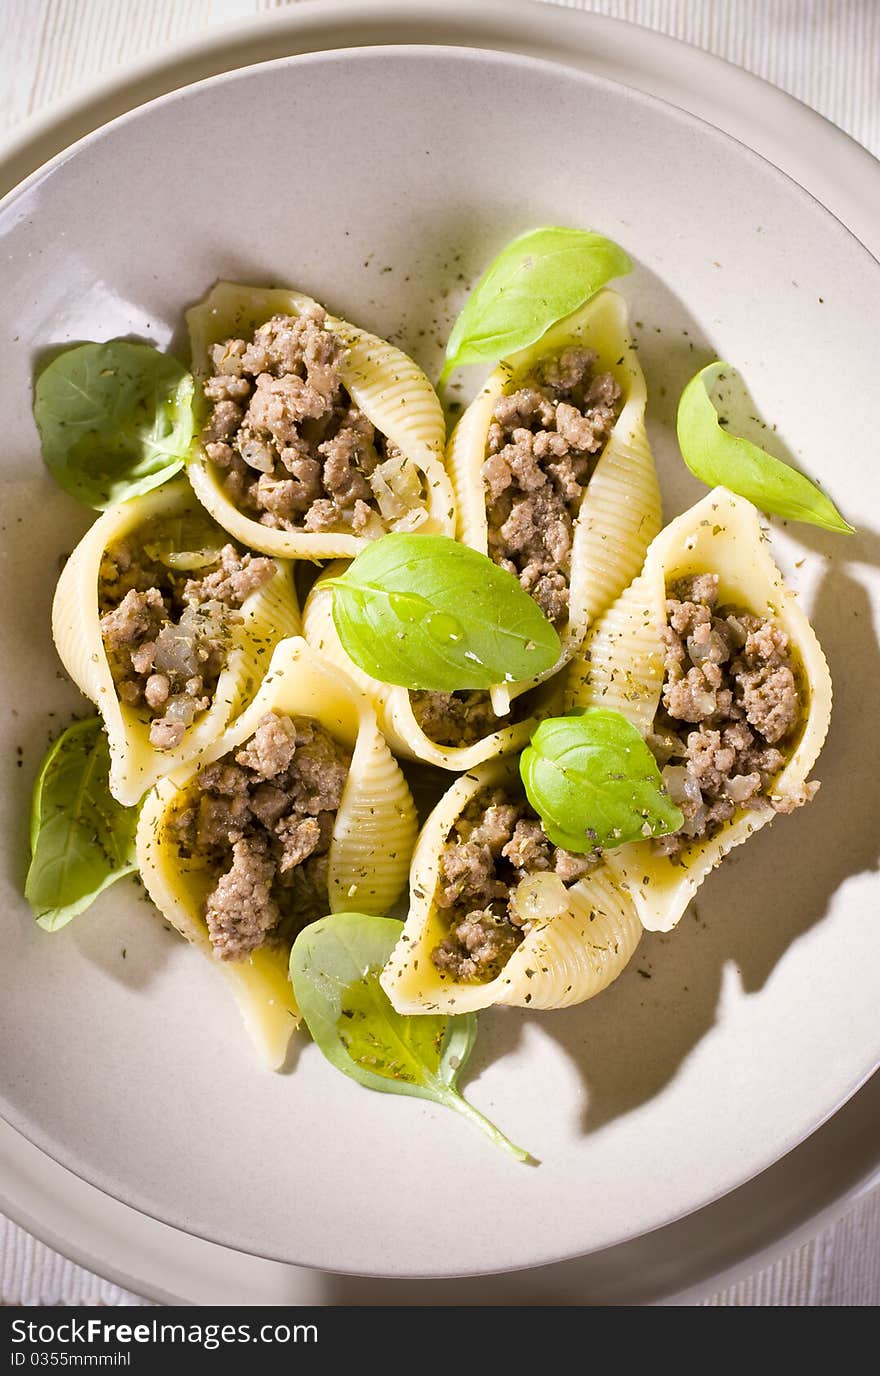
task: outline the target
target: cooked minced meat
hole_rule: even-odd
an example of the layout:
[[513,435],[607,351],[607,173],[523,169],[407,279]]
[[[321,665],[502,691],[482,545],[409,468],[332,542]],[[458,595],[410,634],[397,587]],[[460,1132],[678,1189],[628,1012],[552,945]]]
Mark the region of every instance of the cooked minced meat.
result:
[[517,577],[552,622],[564,621],[568,611],[573,531],[584,489],[619,414],[622,391],[610,373],[594,373],[597,356],[592,350],[572,347],[546,360],[513,392],[498,399],[488,434],[487,456],[482,468],[489,529],[489,553],[492,559]]
[[163,524],[157,524],[107,548],[101,562],[98,586],[101,634],[120,700],[130,706],[144,708],[151,718],[150,741],[157,750],[176,749],[196,715],[208,708],[225,662],[229,631],[244,600],[276,574],[274,561],[241,552],[231,543],[201,556],[206,560],[198,569],[185,570],[162,561],[160,552],[167,539]]
[[327,326],[325,310],[315,304],[296,317],[277,315],[256,330],[252,340],[232,338],[211,347],[212,371],[204,385],[205,394],[214,405],[202,438],[208,458],[225,472],[224,485],[231,500],[244,513],[272,528],[313,532],[340,530],[359,535],[381,535],[396,520],[426,508],[422,480],[414,464],[374,428],[344,387],[340,374],[346,346]]
[[431,953],[436,968],[460,981],[482,982],[495,978],[523,939],[524,929],[509,901],[514,888],[528,874],[553,871],[566,884],[572,884],[593,868],[597,858],[594,854],[578,855],[553,845],[526,800],[496,788],[474,800],[459,817],[442,854],[435,902],[449,924],[448,934]]
[[799,797],[772,798],[772,781],[785,764],[784,748],[801,722],[802,704],[797,671],[790,652],[788,636],[773,619],[755,616],[731,606],[718,607],[718,575],[707,573],[679,581],[670,588],[666,606],[665,673],[661,704],[649,743],[661,767],[665,787],[685,816],[684,828],[655,842],[662,852],[676,857],[689,841],[710,836],[741,807],[789,812],[814,796],[819,784],[807,784]]
[[411,691],[410,701],[416,721],[427,738],[439,746],[458,748],[471,745],[509,724],[515,717],[499,718],[493,710],[488,692],[481,690],[464,690],[455,692]]
[[502,716],[497,715],[493,709],[490,694],[484,690],[462,690],[450,692],[412,690],[409,695],[413,713],[418,724],[430,741],[440,746],[452,748],[463,748],[481,741],[491,734],[521,722],[538,710],[533,691],[520,695],[513,701],[510,712]]
[[205,915],[214,952],[222,959],[240,959],[269,941],[291,938],[300,927],[327,911],[328,854],[334,825],[352,756],[314,719],[268,713],[246,746],[203,770],[196,778],[198,797],[179,814],[173,825],[181,853],[203,857],[218,878],[206,901]]

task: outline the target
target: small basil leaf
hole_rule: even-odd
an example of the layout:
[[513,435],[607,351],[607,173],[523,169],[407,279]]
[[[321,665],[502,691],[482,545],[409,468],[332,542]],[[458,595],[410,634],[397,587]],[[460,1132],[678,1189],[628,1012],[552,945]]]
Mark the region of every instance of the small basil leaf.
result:
[[338,579],[333,579],[333,620],[345,651],[358,667],[380,681],[413,689],[450,692],[467,689],[486,689],[495,684],[528,679],[554,666],[560,654],[560,640],[554,628],[515,578],[482,554],[447,537],[391,533],[370,544]]
[[165,482],[183,467],[195,433],[192,378],[176,359],[149,346],[115,339],[106,343],[86,343],[61,352],[42,372],[35,383],[34,414],[41,438],[44,461],[58,484],[76,500],[99,510],[146,492]]
[[663,791],[657,763],[638,731],[618,712],[595,707],[542,721],[520,759],[520,771],[528,800],[541,818],[548,837],[555,844],[578,854],[597,848],[607,848],[679,830],[685,817]]
[[99,717],[75,723],[53,744],[43,762],[35,784],[31,820],[31,860],[24,891],[39,925],[49,931],[58,930],[89,906],[105,888],[136,869],[135,838],[139,808],[124,808],[110,795],[108,781],[110,761],[109,750]]
[[440,382],[441,387],[455,367],[478,362],[492,363],[537,341],[552,325],[575,311],[611,278],[628,273],[633,265],[625,252],[613,242],[597,234],[574,228],[544,227],[519,236],[500,253],[475,286],[450,335]]
[[477,1024],[474,1014],[452,1017],[433,1015],[409,1017],[396,1013],[379,983],[379,975],[399,938],[404,924],[393,919],[341,912],[307,926],[297,937],[291,952],[290,969],[297,1004],[320,1051],[338,1069],[370,1090],[429,1099],[461,1113],[518,1160],[533,1162],[528,1153],[513,1145],[499,1130],[461,1097],[454,1084],[474,1044]]
[[678,441],[685,464],[698,479],[711,487],[721,485],[742,496],[764,511],[840,533],[853,533],[854,528],[844,520],[829,497],[804,475],[746,439],[734,436],[722,427],[710,396],[711,389],[722,374],[730,370],[724,362],[716,361],[703,369],[686,385],[679,402],[677,420]]

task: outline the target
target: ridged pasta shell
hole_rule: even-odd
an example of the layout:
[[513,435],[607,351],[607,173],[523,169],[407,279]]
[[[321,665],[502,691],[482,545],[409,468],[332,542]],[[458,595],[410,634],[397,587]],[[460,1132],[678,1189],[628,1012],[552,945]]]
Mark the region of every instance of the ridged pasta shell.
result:
[[[454,496],[444,465],[445,421],[437,395],[419,366],[399,349],[345,321],[328,314],[327,326],[348,345],[340,375],[351,397],[379,431],[391,440],[423,473],[427,488],[427,519],[417,528],[420,533],[455,534]],[[223,527],[253,549],[288,559],[321,559],[354,556],[370,542],[367,537],[346,533],[275,530],[243,514],[227,497],[216,469],[199,443],[194,444],[186,470],[197,497]],[[193,371],[198,382],[208,376],[211,345],[242,333],[249,334],[276,314],[297,316],[316,303],[309,297],[291,291],[263,289],[220,281],[204,300],[186,312],[191,343]],[[202,421],[208,411],[202,398]]]
[[[448,770],[463,771],[497,755],[510,753],[524,748],[537,724],[538,716],[533,714],[517,723],[503,726],[475,743],[462,747],[440,746],[427,736],[416,719],[408,689],[376,680],[353,664],[340,642],[332,617],[332,592],[324,579],[340,576],[347,565],[340,563],[331,566],[314,585],[306,601],[303,613],[303,635],[312,647],[346,672],[366,696],[375,710],[380,729],[396,754]],[[518,685],[519,693],[530,685]]]
[[532,927],[497,978],[484,984],[457,982],[434,966],[430,953],[447,932],[434,900],[442,849],[458,816],[483,789],[518,780],[518,759],[495,759],[466,774],[447,791],[424,825],[414,853],[410,875],[410,908],[403,932],[381,976],[382,985],[396,1010],[405,1014],[434,1012],[463,1013],[501,1004],[546,1009],[570,1006],[595,996],[616,979],[632,956],[643,930],[634,908],[604,865],[567,889],[568,907],[545,924]]
[[98,592],[99,570],[105,549],[150,521],[202,510],[184,478],[108,509],[89,529],[68,559],[57,585],[52,612],[53,637],[64,668],[83,693],[95,703],[105,723],[111,756],[109,787],[115,799],[132,807],[161,776],[180,768],[202,754],[256,695],[273,647],[283,638],[299,633],[300,617],[289,564],[277,561],[277,575],[245,600],[240,613],[243,622],[232,627],[227,663],[219,678],[211,707],[188,728],[181,745],[161,752],[149,743],[150,718],[145,711],[122,703],[117,694],[100,632]]
[[[331,911],[353,910],[381,916],[395,901],[404,887],[417,829],[415,807],[402,774],[380,734],[370,707],[337,670],[321,662],[300,637],[279,644],[256,700],[199,762],[199,770],[241,746],[252,736],[264,714],[271,711],[314,718],[354,753],[336,819],[330,850],[329,899]],[[137,855],[141,877],[153,902],[176,928],[214,962],[237,998],[248,1030],[263,1060],[274,1069],[282,1064],[299,1015],[288,976],[289,947],[263,947],[238,962],[215,959],[202,912],[214,881],[197,859],[181,855],[168,824],[185,804],[198,769],[190,768],[160,781],[143,805],[137,836]]]
[[[650,731],[660,700],[664,674],[664,653],[661,635],[666,623],[667,584],[704,571],[719,574],[719,602],[737,605],[757,616],[773,616],[789,637],[807,699],[802,730],[773,786],[772,797],[799,797],[821,749],[831,720],[832,686],[828,666],[815,634],[769,553],[754,506],[720,486],[664,529],[649,548],[642,573],[596,625],[569,671],[566,694],[567,707],[603,706],[620,712],[645,735]],[[753,812],[740,808],[714,837],[690,844],[677,861],[658,853],[650,842],[630,843],[606,852],[607,865],[630,892],[645,928],[666,931],[675,926],[705,876],[731,850],[773,819],[773,812]]]
[[[624,406],[585,490],[573,532],[569,619],[560,632],[563,650],[558,664],[541,677],[549,677],[572,658],[592,621],[608,607],[638,572],[648,546],[662,525],[660,492],[645,427],[646,386],[628,328],[626,303],[619,294],[606,289],[551,329],[535,344],[500,363],[458,423],[449,443],[448,462],[457,504],[460,540],[483,553],[488,553],[488,528],[482,474],[489,428],[499,396],[514,389],[542,358],[556,354],[571,344],[596,350],[599,370],[610,372],[622,389]],[[501,684],[493,694],[498,712],[510,690]]]

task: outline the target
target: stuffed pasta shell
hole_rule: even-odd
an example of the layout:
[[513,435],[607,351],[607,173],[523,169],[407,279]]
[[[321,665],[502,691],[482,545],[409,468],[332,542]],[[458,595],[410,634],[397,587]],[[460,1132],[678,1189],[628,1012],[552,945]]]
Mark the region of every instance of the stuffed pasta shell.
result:
[[230,983],[258,1052],[271,1067],[280,1066],[299,1016],[288,977],[289,951],[300,928],[329,912],[352,909],[369,914],[384,914],[404,888],[416,833],[416,813],[408,787],[377,728],[372,710],[342,675],[324,665],[300,638],[279,645],[257,699],[198,765],[161,781],[144,802],[137,837],[138,868],[151,898],[168,920],[210,959]]
[[549,685],[523,693],[529,685],[517,685],[517,694],[505,715],[497,715],[489,691],[432,692],[383,683],[367,674],[351,661],[340,641],[332,616],[332,590],[326,579],[339,577],[347,566],[341,563],[332,565],[313,586],[303,610],[303,634],[311,647],[348,673],[373,706],[380,727],[395,754],[448,770],[464,771],[496,755],[521,750],[528,741],[540,715],[550,712],[550,700],[559,690]]
[[194,372],[201,397],[201,434],[188,463],[188,475],[198,498],[224,528],[252,548],[281,557],[318,559],[355,555],[368,541],[391,531],[454,534],[455,522],[452,488],[444,467],[445,421],[434,389],[418,366],[396,347],[328,313],[318,303],[298,293],[219,283],[205,300],[187,312]]
[[[563,645],[558,667],[570,660],[594,618],[606,609],[636,574],[662,519],[659,489],[645,428],[646,385],[628,331],[625,302],[616,292],[605,290],[546,332],[537,343],[501,362],[459,421],[449,444],[448,463],[456,494],[460,538],[514,574],[557,628]],[[499,711],[510,690],[501,686],[493,691]]]
[[646,929],[667,930],[675,926],[704,877],[728,852],[781,813],[789,813],[811,799],[819,785],[808,778],[831,723],[832,686],[828,666],[814,632],[769,553],[754,506],[719,487],[663,530],[648,552],[642,573],[594,628],[568,674],[568,706],[601,706],[621,712],[642,734],[657,760],[667,792],[685,816],[681,830],[655,840],[625,844],[606,853],[608,867],[628,890]]
[[275,644],[299,630],[299,613],[289,564],[245,552],[204,512],[184,478],[107,510],[80,541],[61,573],[53,604],[53,635],[62,663],[81,691],[95,703],[104,720],[111,754],[110,789],[117,801],[132,806],[163,775],[181,767],[205,751],[255,696]]
[[381,983],[396,1010],[405,1014],[432,1012],[463,1013],[498,1004],[551,1008],[579,1003],[599,993],[620,974],[636,948],[642,929],[633,905],[598,855],[577,855],[552,845],[527,801],[519,777],[517,758],[488,760],[453,784],[428,818],[416,846],[410,874],[410,909],[401,938],[382,974]]

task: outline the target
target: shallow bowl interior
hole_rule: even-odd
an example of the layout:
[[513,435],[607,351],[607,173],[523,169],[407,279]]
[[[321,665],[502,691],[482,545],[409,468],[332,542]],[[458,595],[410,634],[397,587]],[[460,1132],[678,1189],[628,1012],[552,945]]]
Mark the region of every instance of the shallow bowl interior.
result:
[[[872,622],[879,550],[872,364],[880,287],[877,265],[839,223],[785,177],[732,140],[670,107],[596,78],[518,57],[458,50],[388,49],[299,57],[216,78],[128,115],[58,159],[0,207],[0,284],[9,328],[0,344],[5,445],[1,464],[6,708],[3,719],[0,1106],[13,1125],[53,1156],[108,1192],[174,1225],[247,1251],[329,1269],[389,1275],[447,1275],[531,1265],[608,1246],[683,1216],[764,1169],[830,1115],[878,1063],[877,812],[880,795],[869,717],[880,663]],[[219,277],[296,286],[407,348],[435,374],[446,331],[467,286],[506,239],[539,223],[584,224],[621,241],[637,264],[624,285],[650,393],[649,421],[669,517],[701,495],[673,449],[674,405],[683,382],[710,357],[727,358],[750,389],[728,399],[731,421],[824,481],[862,534],[847,540],[806,529],[774,530],[774,550],[811,611],[836,679],[835,719],[819,768],[823,789],[809,809],[764,831],[712,876],[677,932],[646,937],[624,977],[590,1005],[544,1016],[502,1010],[485,1016],[467,1082],[473,1101],[542,1161],[532,1170],[509,1161],[452,1115],[414,1101],[371,1095],[336,1074],[304,1040],[282,1075],[258,1067],[221,981],[162,924],[135,885],[119,885],[68,929],[52,937],[35,928],[21,897],[30,783],[48,738],[82,702],[59,674],[47,623],[58,562],[91,519],[45,477],[29,412],[30,376],[43,351],[72,340],[128,335],[179,344],[183,310]]]

